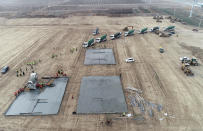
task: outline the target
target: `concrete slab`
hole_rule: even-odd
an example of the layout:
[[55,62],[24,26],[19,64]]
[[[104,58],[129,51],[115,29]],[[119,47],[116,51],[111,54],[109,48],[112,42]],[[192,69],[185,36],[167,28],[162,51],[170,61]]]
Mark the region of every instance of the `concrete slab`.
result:
[[57,114],[59,110],[63,97],[68,81],[68,78],[66,77],[62,77],[64,78],[59,78],[55,79],[53,83],[56,86],[52,87],[48,87],[46,88],[41,92],[38,90],[28,92],[24,92],[19,95],[10,106],[5,113],[6,116],[13,115],[46,115]]
[[115,58],[113,52],[113,50],[111,49],[87,49],[86,51],[84,64],[87,65],[105,64],[116,64]]
[[87,77],[83,77],[80,88],[80,93],[78,102],[77,107],[77,113],[79,114],[94,113],[92,114],[103,113],[120,113],[127,112],[127,107],[121,84],[120,77],[118,76],[89,76]]

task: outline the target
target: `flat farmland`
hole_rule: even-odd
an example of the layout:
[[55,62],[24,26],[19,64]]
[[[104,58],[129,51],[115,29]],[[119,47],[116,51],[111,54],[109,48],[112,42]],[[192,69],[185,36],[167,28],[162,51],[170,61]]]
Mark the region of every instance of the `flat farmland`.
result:
[[[203,70],[201,54],[203,49],[202,44],[202,31],[196,32],[192,32],[192,27],[175,23],[171,24],[168,20],[164,19],[162,23],[157,23],[150,17],[134,16],[136,17],[117,17],[95,16],[73,16],[65,18],[24,18],[12,19],[0,18],[0,66],[9,65],[10,69],[8,73],[4,75],[0,75],[0,130],[48,130],[56,130],[61,131],[65,130],[84,131],[138,131],[159,130],[163,131],[190,130],[202,130],[203,116],[202,109],[203,111]],[[24,87],[32,70],[28,68],[24,76],[16,77],[16,70],[21,68],[25,71],[27,62],[37,61],[33,70],[39,74],[39,78],[43,76],[54,76],[61,67],[70,79],[58,115],[40,116],[13,116],[7,117],[3,114],[15,98],[14,93],[17,89]],[[133,117],[122,117],[120,114],[78,115],[71,114],[77,109],[77,103],[79,96],[81,80],[85,76],[121,76],[121,81],[129,113],[133,114]],[[86,48],[82,48],[82,43],[92,38],[96,38],[106,33],[108,34],[107,41],[100,44],[95,44],[92,48],[112,48],[115,55],[116,65],[98,65],[84,66]],[[171,37],[165,38],[149,33],[143,35],[137,34],[127,37],[122,36],[120,39],[110,40],[109,35],[122,31],[123,28],[132,24],[137,31],[145,27],[150,28],[156,26],[164,27],[175,24],[177,33]],[[132,106],[129,97],[132,94],[126,89],[130,86],[142,90],[141,96],[146,100],[155,103],[161,104],[163,108],[159,113],[154,109],[154,114],[151,118],[147,112],[143,113],[139,111],[139,108]],[[186,76],[180,68],[181,64],[179,60],[181,56],[186,56],[190,57],[195,56],[199,59],[200,66],[191,68],[195,75],[191,77]],[[92,32],[98,26],[101,34],[93,37]],[[108,126],[104,124],[105,120],[110,117],[112,118],[112,125]],[[126,63],[125,59],[132,56],[136,61],[133,63]],[[158,51],[161,46],[166,50],[163,54]],[[194,52],[194,48],[198,48],[198,50]],[[142,120],[138,119],[142,116]]]

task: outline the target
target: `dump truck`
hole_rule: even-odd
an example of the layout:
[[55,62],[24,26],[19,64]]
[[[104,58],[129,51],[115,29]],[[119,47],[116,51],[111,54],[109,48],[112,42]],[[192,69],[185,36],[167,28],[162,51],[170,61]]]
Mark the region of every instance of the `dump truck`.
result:
[[142,34],[147,33],[148,28],[143,28],[140,32],[139,34]]
[[189,76],[193,76],[194,74],[191,70],[189,66],[191,65],[187,63],[183,63],[181,67],[181,68],[186,75]]
[[86,48],[87,47],[89,47],[93,45],[94,43],[94,39],[93,38],[91,39],[87,42],[85,42],[81,45]]
[[154,32],[160,29],[159,28],[157,25],[155,28],[154,26],[151,30],[150,28],[150,32]]
[[37,73],[32,73],[31,72],[30,77],[26,85],[27,88],[35,90],[36,88],[36,86],[38,79]]
[[107,38],[107,34],[104,35],[99,38],[96,38],[96,42],[98,43],[106,41],[107,40],[106,36]]
[[122,33],[120,32],[115,33],[114,35],[110,35],[111,40],[113,40],[121,37]]
[[125,32],[125,37],[129,36],[134,35],[134,31],[136,30],[133,29],[131,30],[130,30],[127,32]]
[[174,31],[175,27],[176,26],[170,26],[166,28],[165,27],[164,31]]
[[95,28],[97,29],[93,31],[93,35],[95,35],[99,34],[99,28]]

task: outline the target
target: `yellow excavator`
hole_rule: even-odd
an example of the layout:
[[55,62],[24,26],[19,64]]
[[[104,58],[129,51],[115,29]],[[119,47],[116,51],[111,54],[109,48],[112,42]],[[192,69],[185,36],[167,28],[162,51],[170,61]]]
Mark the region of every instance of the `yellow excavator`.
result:
[[127,26],[122,30],[125,31],[129,31],[129,27],[131,27],[133,30],[133,26]]
[[189,66],[191,65],[187,63],[183,63],[181,67],[181,68],[186,75],[189,76],[193,76],[194,74],[191,70]]

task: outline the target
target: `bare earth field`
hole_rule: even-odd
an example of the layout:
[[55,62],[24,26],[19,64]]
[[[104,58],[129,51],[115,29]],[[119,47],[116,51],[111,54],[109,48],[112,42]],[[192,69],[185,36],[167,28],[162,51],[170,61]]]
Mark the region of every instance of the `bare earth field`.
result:
[[[117,65],[106,65],[84,66],[85,49],[81,47],[82,42],[86,41],[92,37],[92,30],[99,26],[101,34],[107,33],[108,35],[122,30],[126,25],[133,25],[135,29],[157,26],[165,27],[171,25],[169,21],[165,20],[161,23],[157,23],[150,17],[121,17],[89,16],[74,16],[63,19],[59,18],[32,18],[10,19],[0,18],[0,67],[6,65],[10,65],[10,71],[6,74],[0,76],[0,130],[16,131],[31,130],[37,131],[41,130],[50,131],[61,131],[65,130],[84,131],[147,131],[151,130],[156,131],[198,131],[203,130],[203,81],[203,67],[200,60],[200,66],[191,68],[194,73],[194,77],[189,77],[184,74],[180,68],[181,65],[178,57],[186,56],[190,57],[194,55],[197,56],[202,53],[203,46],[202,31],[196,33],[191,31],[191,27],[177,23],[173,24],[176,26],[177,35],[167,38],[163,38],[153,34],[149,33],[142,35],[138,34],[125,38],[123,37],[117,40],[109,40],[109,36],[107,42],[101,44],[97,44],[92,48],[113,48],[114,53]],[[16,77],[16,69],[21,68],[25,69],[26,63],[35,60],[40,62],[33,68],[40,76],[48,76],[55,75],[57,69],[62,68],[70,78],[63,100],[60,110],[58,115],[42,116],[15,116],[5,117],[3,114],[15,98],[13,93],[18,89],[23,87],[29,77],[31,70],[28,70],[24,77]],[[72,112],[76,110],[80,87],[80,83],[83,76],[101,75],[105,76],[120,75],[127,104],[128,104],[128,112],[134,114],[134,119],[120,116],[119,114],[108,115],[104,114],[96,115],[73,115]],[[128,97],[130,93],[125,90],[129,85],[143,91],[143,96],[146,100],[164,105],[161,112],[154,112],[154,117],[150,117],[147,112],[143,114],[135,107],[131,106],[130,101]],[[107,117],[110,117],[114,120],[112,126],[107,126],[103,123]],[[125,63],[126,57],[135,57],[136,63]],[[165,53],[159,54],[159,48],[161,46],[165,49]],[[191,51],[192,48],[201,47],[195,53]],[[77,48],[77,51],[71,52],[71,48]],[[51,58],[53,54],[57,54],[57,58]],[[145,119],[135,119],[142,115]],[[164,113],[168,114],[166,117]]]

